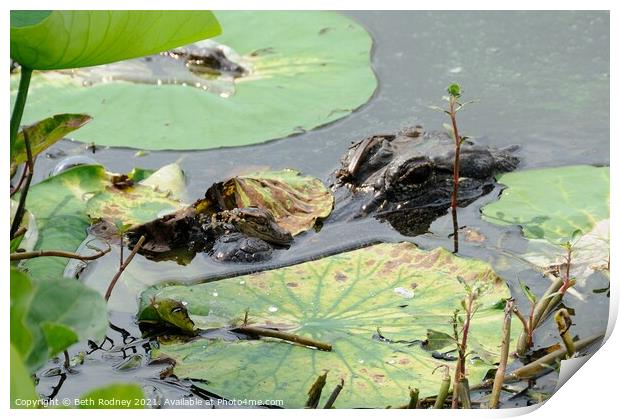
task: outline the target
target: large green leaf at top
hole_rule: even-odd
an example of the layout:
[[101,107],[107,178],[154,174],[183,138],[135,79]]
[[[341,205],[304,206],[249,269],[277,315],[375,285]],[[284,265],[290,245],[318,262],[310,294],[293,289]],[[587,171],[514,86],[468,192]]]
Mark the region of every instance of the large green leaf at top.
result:
[[[348,18],[332,12],[304,11],[281,12],[271,11],[220,11],[215,14],[225,30],[216,41],[234,49],[251,67],[251,74],[235,79],[235,95],[224,97],[192,86],[143,84],[118,81],[95,84],[85,87],[69,75],[42,73],[33,75],[24,121],[31,122],[57,112],[85,112],[94,117],[93,122],[75,134],[76,139],[103,145],[132,147],[155,150],[166,149],[203,149],[251,144],[284,137],[320,126],[346,116],[367,101],[375,90],[377,83],[370,64],[371,38],[363,28]],[[17,77],[13,77],[13,90],[17,85]]]
[[108,326],[106,304],[98,292],[77,281],[66,279],[33,280],[25,273],[12,267],[10,276],[11,288],[11,343],[20,355],[29,371],[33,373],[49,359],[79,340],[92,339],[99,340],[104,336]]
[[[197,328],[206,329],[228,325],[243,317],[247,308],[251,324],[282,327],[290,332],[332,344],[333,352],[325,352],[267,338],[251,341],[226,342],[201,338],[185,343],[162,343],[152,354],[155,359],[171,358],[175,361],[174,375],[196,380],[195,384],[226,398],[244,399],[283,400],[285,407],[304,407],[307,392],[316,378],[325,371],[329,371],[321,404],[342,378],[345,384],[335,407],[381,407],[405,404],[409,398],[409,387],[419,387],[421,396],[437,394],[442,374],[432,374],[433,369],[442,363],[454,367],[456,362],[436,359],[421,343],[429,335],[452,334],[452,316],[460,306],[466,290],[456,277],[462,277],[470,286],[474,280],[485,288],[470,331],[469,347],[473,352],[466,366],[470,384],[475,386],[499,358],[503,312],[498,302],[511,296],[507,286],[484,262],[460,258],[441,248],[426,252],[409,243],[378,245],[290,267],[193,286],[178,285],[149,289],[141,296],[143,305],[167,299],[183,302]],[[378,329],[383,337],[395,341],[413,341],[413,345],[376,339]],[[438,344],[442,353],[455,349],[455,344]]]
[[506,185],[498,201],[491,203],[482,209],[483,219],[501,225],[521,225],[524,236],[529,239],[543,239],[554,244],[560,244],[569,241],[574,231],[579,230],[586,233],[593,229],[596,223],[609,217],[609,167],[599,167],[581,165],[553,168],[528,170],[502,174],[497,177],[498,182]]
[[36,70],[73,68],[98,65],[155,53],[217,35],[221,32],[219,25],[212,13],[208,11],[176,11],[78,10],[60,10],[49,12],[23,10],[25,11],[11,11],[11,22],[10,41],[11,57],[23,66]]

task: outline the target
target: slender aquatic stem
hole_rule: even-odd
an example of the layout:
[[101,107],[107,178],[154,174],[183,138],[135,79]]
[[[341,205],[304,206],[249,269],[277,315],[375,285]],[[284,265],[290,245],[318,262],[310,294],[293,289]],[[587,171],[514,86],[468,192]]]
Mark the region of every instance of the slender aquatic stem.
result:
[[513,301],[509,299],[506,303],[504,314],[503,334],[499,366],[494,377],[493,387],[490,399],[489,408],[494,409],[499,408],[499,401],[502,388],[509,355],[509,351],[510,341],[512,312],[514,311],[513,306]]
[[235,328],[234,330],[245,334],[259,336],[271,337],[296,343],[305,346],[315,347],[320,350],[327,351],[332,351],[332,346],[331,344],[318,341],[312,339],[289,333],[274,329],[265,328],[256,326],[243,325]]
[[442,409],[448,395],[451,383],[451,378],[449,372],[449,367],[446,365],[442,365],[436,368],[445,367],[444,373],[439,391],[436,399],[434,405],[434,409]]
[[89,261],[97,259],[107,254],[111,250],[109,246],[104,250],[99,250],[93,255],[82,255],[75,253],[63,251],[46,251],[42,250],[29,252],[21,252],[11,253],[10,258],[11,261],[15,261],[29,259],[39,257],[60,257],[72,259],[77,259],[83,261]]
[[455,145],[455,152],[453,168],[453,190],[451,202],[451,206],[453,210],[456,210],[458,202],[458,195],[460,172],[460,154],[461,138],[459,134],[456,119],[456,111],[455,106],[457,103],[457,99],[454,95],[450,95],[449,104],[449,113],[452,126]]
[[554,317],[560,336],[562,339],[567,352],[569,358],[573,356],[575,352],[575,346],[572,337],[569,332],[570,327],[572,324],[571,318],[569,312],[564,307],[556,312]]
[[34,170],[34,162],[28,135],[27,130],[24,130],[24,140],[27,156],[27,161],[28,171],[22,193],[21,192],[19,201],[11,227],[10,232],[10,238],[12,241],[18,230],[26,210],[25,208],[26,200]]
[[458,347],[458,359],[455,371],[453,391],[452,404],[451,408],[454,409],[458,407],[459,399],[459,387],[461,383],[465,378],[465,359],[467,351],[467,344],[473,311],[473,304],[475,300],[475,295],[470,293],[467,298],[466,303],[466,317],[463,325],[461,341]]
[[326,383],[327,371],[317,378],[308,392],[308,398],[306,404],[306,408],[316,409],[320,400],[322,390]]
[[332,408],[334,403],[344,386],[344,380],[340,378],[340,383],[336,386],[330,395],[323,408],[328,409]]
[[12,155],[21,121],[27,98],[28,91],[32,73],[32,69],[22,66],[20,76],[20,80],[16,98],[10,122],[10,151]]
[[407,407],[409,409],[417,409],[419,397],[419,389],[417,388],[412,388],[414,389],[410,389],[410,399],[409,403]]
[[109,301],[112,292],[115,285],[123,272],[129,264],[140,249],[144,242],[146,238],[143,234],[133,248],[132,251],[127,258],[119,268],[119,269],[112,279],[106,292],[105,297],[106,302]]

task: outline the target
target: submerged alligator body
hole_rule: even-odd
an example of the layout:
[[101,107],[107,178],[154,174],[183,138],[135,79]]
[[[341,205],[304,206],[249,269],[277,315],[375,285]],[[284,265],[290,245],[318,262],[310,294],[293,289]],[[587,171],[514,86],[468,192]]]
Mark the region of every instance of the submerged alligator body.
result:
[[[418,127],[392,134],[372,136],[353,144],[341,160],[341,166],[332,176],[336,205],[327,222],[336,222],[370,215],[386,220],[403,235],[425,234],[435,219],[445,214],[450,206],[453,182],[454,143],[446,133],[424,132]],[[127,235],[133,245],[142,234],[147,237],[141,253],[159,256],[182,249],[192,253],[207,252],[215,259],[221,261],[252,262],[266,260],[271,256],[272,248],[287,248],[293,240],[292,235],[278,224],[269,210],[254,207],[230,208],[223,198],[222,183],[216,183],[206,192],[206,198],[185,209],[134,228]],[[514,156],[515,146],[501,149],[478,145],[468,140],[461,145],[458,206],[465,206],[491,191],[495,185],[494,174],[514,170],[520,161]]]
[[[448,134],[439,132],[424,132],[419,126],[412,129],[405,129],[395,134],[377,135],[367,138],[352,145],[341,161],[341,167],[333,174],[333,187],[337,197],[336,217],[362,217],[370,214],[387,221],[402,234],[411,236],[425,233],[436,218],[445,214],[450,206],[453,185],[454,141]],[[476,144],[469,139],[461,144],[460,159],[460,175],[458,205],[465,206],[491,191],[495,185],[494,174],[514,170],[520,161],[514,154],[516,146],[499,149]]]

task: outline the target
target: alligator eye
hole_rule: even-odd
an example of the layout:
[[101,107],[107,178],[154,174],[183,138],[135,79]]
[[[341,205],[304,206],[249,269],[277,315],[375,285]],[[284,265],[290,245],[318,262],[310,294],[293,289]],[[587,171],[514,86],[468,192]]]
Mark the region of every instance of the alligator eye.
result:
[[425,182],[430,176],[432,172],[430,165],[426,164],[422,165],[419,165],[412,168],[405,173],[401,178],[402,181],[408,184],[420,184]]

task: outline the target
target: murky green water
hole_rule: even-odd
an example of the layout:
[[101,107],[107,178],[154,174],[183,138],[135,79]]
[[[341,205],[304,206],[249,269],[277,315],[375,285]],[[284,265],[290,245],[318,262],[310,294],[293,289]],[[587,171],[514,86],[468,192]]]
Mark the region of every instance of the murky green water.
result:
[[[521,168],[560,166],[574,163],[609,165],[609,14],[600,12],[349,12],[351,16],[367,28],[375,40],[373,64],[379,80],[379,87],[372,101],[349,117],[320,129],[261,145],[221,150],[182,152],[153,152],[138,158],[131,149],[104,149],[90,155],[112,171],[127,172],[136,166],[154,168],[179,160],[188,177],[188,201],[200,198],[211,183],[251,168],[294,168],[327,181],[349,143],[372,134],[390,132],[408,125],[421,124],[428,129],[442,129],[445,116],[429,109],[429,105],[440,104],[445,87],[453,80],[462,84],[466,99],[480,99],[460,114],[460,130],[484,143],[499,145],[520,144]],[[272,264],[285,265],[379,241],[411,240],[424,248],[443,246],[451,250],[452,219],[444,217],[435,222],[429,234],[412,238],[404,238],[385,224],[372,219],[351,223],[327,223],[319,233],[312,232],[299,237],[288,251],[278,253]],[[198,255],[189,266],[183,267],[171,262],[152,263],[138,256],[125,273],[111,300],[112,322],[139,336],[133,322],[138,292],[145,286],[163,281],[200,281],[260,269],[260,265],[233,265],[214,262],[207,256]],[[519,304],[528,307],[518,288],[517,276],[539,294],[549,285],[542,275],[514,256],[526,248],[517,228],[499,228],[480,220],[479,207],[497,198],[501,189],[497,189],[459,213],[459,224],[482,232],[488,238],[484,244],[462,241],[459,254],[489,261],[508,282]],[[119,380],[137,380],[157,387],[168,397],[182,397],[189,393],[156,380],[160,366],[153,366],[125,373],[115,371],[114,364],[122,359],[122,354],[104,354],[97,350],[75,376],[70,374],[59,389],[58,397],[76,397],[88,388]],[[582,291],[586,301],[568,295],[565,303],[576,310],[574,333],[584,337],[605,329],[609,301],[605,294],[593,294],[591,290],[607,287],[607,279],[594,277]],[[90,265],[81,277],[86,283],[104,292],[118,262],[118,254],[113,253]],[[555,328],[548,324],[538,330],[535,340],[539,348],[558,342]],[[84,145],[65,141],[55,146],[50,152],[63,151],[67,154],[87,153]],[[41,157],[37,163],[40,180],[59,160]],[[38,391],[49,394],[59,377],[42,379]],[[117,346],[123,343],[119,332],[109,331]],[[547,378],[543,383],[549,391],[555,378]],[[135,351],[145,354],[139,344]]]

